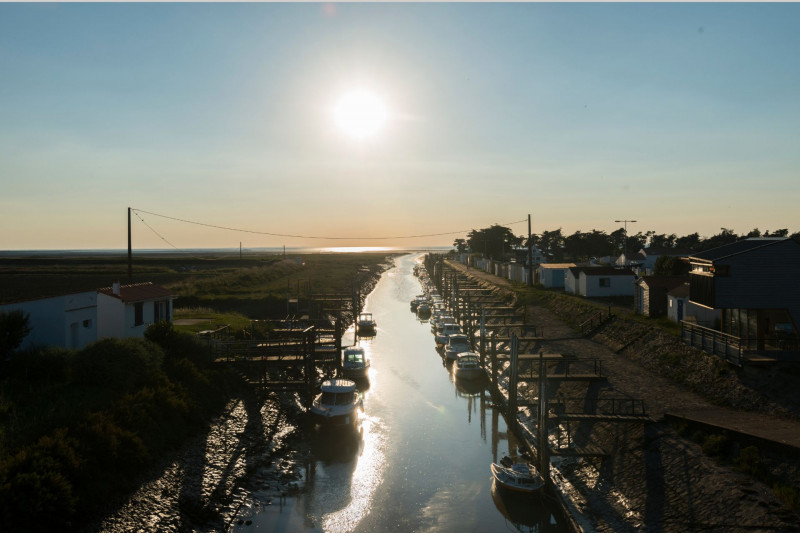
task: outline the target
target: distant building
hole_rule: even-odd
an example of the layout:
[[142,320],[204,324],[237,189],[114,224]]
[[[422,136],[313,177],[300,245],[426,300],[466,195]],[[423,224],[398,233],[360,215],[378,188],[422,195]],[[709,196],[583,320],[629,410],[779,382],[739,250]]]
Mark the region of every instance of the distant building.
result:
[[536,272],[539,283],[543,285],[546,288],[564,288],[566,274],[569,269],[576,266],[575,263],[551,263],[539,265]]
[[113,286],[98,290],[98,338],[123,338],[134,337],[143,338],[144,332],[148,325],[162,321],[171,321],[173,313],[173,295],[169,290],[154,284],[148,282],[128,285],[113,284]]
[[721,311],[707,308],[693,303],[689,300],[690,290],[689,282],[687,281],[671,290],[667,293],[667,315],[668,319],[674,322],[679,323],[686,321],[703,327],[716,329],[720,327]]
[[565,281],[565,291],[587,297],[634,296],[634,283],[636,276],[632,270],[625,268],[601,267],[572,267],[566,272]]
[[654,318],[666,315],[668,310],[668,302],[667,295],[669,291],[685,283],[688,277],[684,276],[644,276],[636,280],[635,287],[634,309],[636,313]]

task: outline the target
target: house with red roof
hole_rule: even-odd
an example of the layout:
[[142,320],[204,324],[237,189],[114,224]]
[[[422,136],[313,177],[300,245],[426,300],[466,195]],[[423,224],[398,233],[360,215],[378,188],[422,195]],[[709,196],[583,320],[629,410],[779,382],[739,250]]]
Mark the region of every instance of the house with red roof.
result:
[[124,285],[117,282],[110,287],[97,290],[98,338],[125,338],[132,337],[143,338],[145,329],[151,324],[163,321],[171,321],[173,314],[173,294],[167,289],[149,282]]

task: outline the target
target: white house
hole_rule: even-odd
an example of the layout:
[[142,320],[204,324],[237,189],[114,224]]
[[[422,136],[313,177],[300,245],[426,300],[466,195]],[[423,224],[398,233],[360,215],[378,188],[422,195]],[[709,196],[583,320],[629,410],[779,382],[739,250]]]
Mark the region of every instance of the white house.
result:
[[173,295],[166,289],[148,282],[128,285],[121,285],[117,282],[110,287],[97,290],[98,328],[97,332],[99,338],[122,338],[135,337],[142,338],[148,325],[161,321],[170,321],[173,313]]
[[19,348],[26,349],[38,346],[56,346],[72,349],[80,349],[98,339],[98,324],[97,291],[89,291],[8,304],[0,305],[0,311],[10,311],[19,310],[28,314],[31,331]]
[[690,294],[690,284],[687,282],[680,285],[667,293],[667,315],[668,319],[674,322],[679,323],[684,320],[696,323],[701,326],[718,329],[722,315],[721,311],[716,309],[711,309],[691,302],[689,298]]
[[539,281],[545,288],[564,288],[566,275],[569,269],[576,266],[575,263],[553,263],[551,264],[541,264],[538,266],[537,273]]
[[629,269],[621,269],[610,267],[572,267],[567,272],[565,278],[565,291],[587,297],[634,296],[634,282],[637,276]]

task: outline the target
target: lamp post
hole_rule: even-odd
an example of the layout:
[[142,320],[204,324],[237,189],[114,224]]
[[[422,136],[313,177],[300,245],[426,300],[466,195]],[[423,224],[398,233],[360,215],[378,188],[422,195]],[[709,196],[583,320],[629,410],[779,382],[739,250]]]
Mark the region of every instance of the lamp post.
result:
[[624,233],[623,250],[623,254],[626,255],[626,264],[628,260],[627,255],[627,223],[634,223],[638,221],[634,220],[629,220],[625,219],[623,220],[615,220],[616,223],[624,223]]

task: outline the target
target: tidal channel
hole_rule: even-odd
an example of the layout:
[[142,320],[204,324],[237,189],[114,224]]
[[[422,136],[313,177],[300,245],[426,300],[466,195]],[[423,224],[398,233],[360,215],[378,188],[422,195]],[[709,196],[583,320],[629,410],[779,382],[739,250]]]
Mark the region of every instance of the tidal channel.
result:
[[[386,271],[367,300],[365,310],[372,313],[379,327],[375,338],[359,340],[371,361],[368,386],[363,386],[364,414],[358,428],[341,432],[319,431],[313,433],[301,492],[267,505],[242,509],[232,527],[232,531],[287,531],[365,532],[386,531],[520,531],[559,532],[568,530],[555,518],[561,516],[556,505],[545,497],[511,496],[493,487],[489,466],[504,455],[518,455],[518,442],[508,433],[501,413],[492,407],[491,396],[483,383],[471,387],[456,383],[442,357],[437,352],[428,321],[419,321],[408,304],[422,289],[412,270],[421,255],[408,255],[397,258],[393,267]],[[343,339],[343,346],[355,342],[352,328]]]

